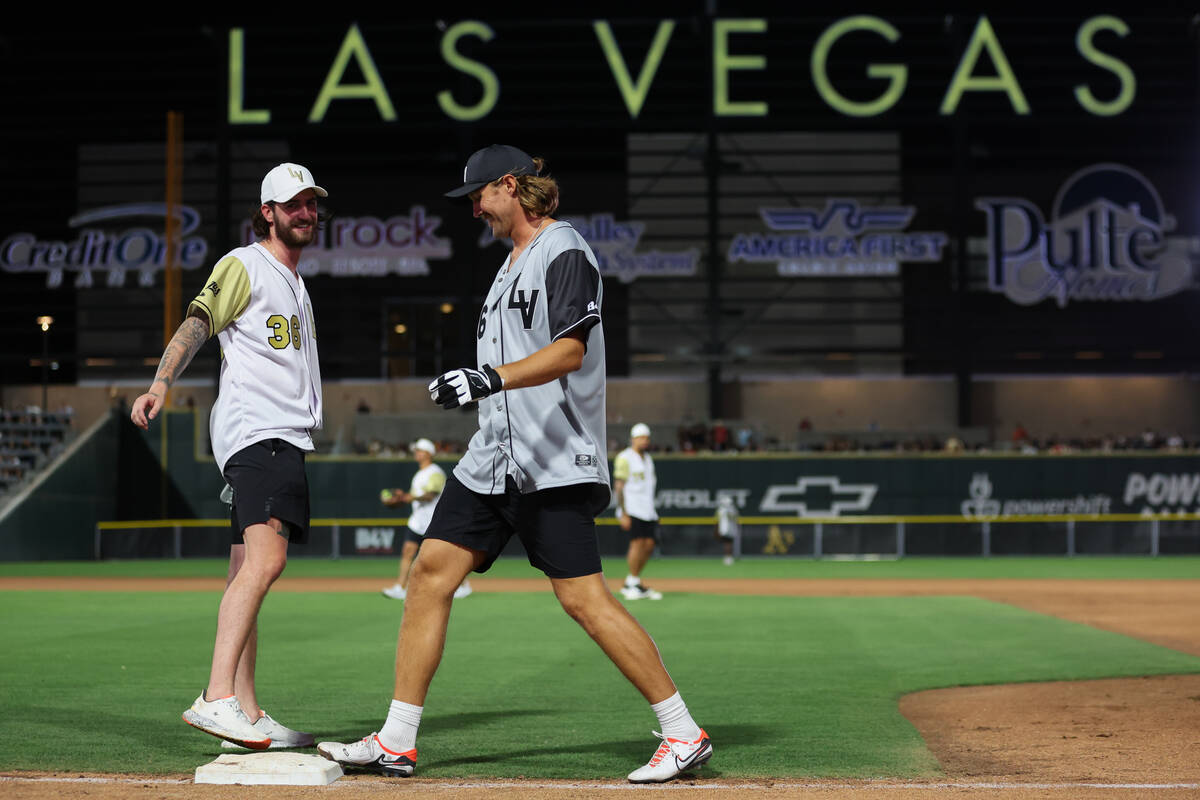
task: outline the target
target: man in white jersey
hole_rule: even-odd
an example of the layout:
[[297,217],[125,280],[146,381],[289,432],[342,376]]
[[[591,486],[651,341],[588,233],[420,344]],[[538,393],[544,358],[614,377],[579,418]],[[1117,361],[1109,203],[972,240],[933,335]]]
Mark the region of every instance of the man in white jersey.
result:
[[727,566],[733,566],[736,556],[740,556],[740,521],[737,507],[733,498],[727,495],[721,495],[718,499],[714,535],[722,541],[724,552],[723,563]]
[[477,329],[477,368],[449,371],[430,384],[431,399],[448,409],[477,401],[480,427],[447,483],[411,573],[396,655],[394,698],[381,731],[349,744],[321,742],[317,751],[331,760],[396,776],[412,775],[417,759],[416,738],[428,687],[440,663],[454,588],[472,571],[486,572],[514,533],[521,538],[531,563],[547,575],[563,609],[580,624],[643,695],[659,718],[663,741],[649,763],[628,775],[633,782],[666,781],[709,760],[712,741],[692,718],[662,662],[653,640],[612,594],[603,579],[594,517],[607,506],[609,496],[605,425],[605,356],[601,322],[602,288],[595,255],[572,225],[551,218],[559,203],[556,181],[540,174],[544,163],[511,146],[493,145],[473,154],[467,162],[462,186],[447,195],[471,198],[474,216],[488,222],[495,238],[512,240],[513,250],[498,272],[482,308]]
[[[392,599],[405,600],[409,572],[446,481],[445,473],[434,461],[436,447],[432,441],[426,438],[420,438],[410,448],[419,468],[413,477],[408,491],[384,489],[381,493],[381,501],[390,508],[411,502],[412,508],[408,522],[408,531],[402,546],[398,579],[396,583],[382,590],[383,595]],[[455,591],[455,598],[465,597],[473,593],[469,581],[465,580]]]
[[627,557],[628,573],[621,591],[625,599],[662,599],[661,592],[646,587],[641,580],[641,573],[652,554],[657,543],[658,517],[655,507],[656,475],[653,461],[648,451],[651,433],[649,426],[638,422],[631,430],[631,445],[619,453],[614,461],[614,490],[620,527],[630,535]]
[[159,413],[169,390],[210,335],[218,337],[222,353],[219,395],[210,416],[210,433],[216,463],[232,492],[230,562],[227,586],[220,605],[208,686],[182,717],[190,725],[239,746],[255,749],[311,746],[313,735],[289,729],[274,720],[258,705],[255,689],[258,611],[267,592],[286,565],[288,540],[303,542],[307,538],[310,514],[304,454],[314,449],[310,433],[322,424],[322,393],[312,306],[298,267],[302,249],[315,241],[320,222],[316,198],[328,196],[305,167],[285,162],[265,175],[252,227],[260,241],[227,253],[216,266],[165,350],[153,383],[133,404],[131,419],[144,430]]

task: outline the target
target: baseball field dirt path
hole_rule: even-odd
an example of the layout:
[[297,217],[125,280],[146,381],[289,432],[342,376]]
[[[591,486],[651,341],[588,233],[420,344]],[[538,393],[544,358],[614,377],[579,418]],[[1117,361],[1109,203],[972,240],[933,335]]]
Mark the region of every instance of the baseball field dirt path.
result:
[[[810,781],[738,782],[699,778],[662,787],[635,787],[619,782],[489,781],[388,780],[371,776],[349,776],[328,787],[232,787],[192,785],[190,776],[98,776],[73,774],[0,773],[0,798],[164,799],[359,798],[420,796],[456,800],[579,798],[613,800],[652,796],[673,800],[757,800],[761,798],[846,798],[860,800],[991,798],[1077,800],[1144,797],[1159,800],[1200,797],[1200,676],[1165,677],[979,687],[922,692],[902,698],[900,710],[917,727],[947,775],[938,781]],[[654,586],[670,591],[805,596],[971,595],[1090,625],[1200,656],[1200,581],[1004,580],[798,580],[710,581],[661,579]],[[148,591],[221,590],[224,582],[211,580],[0,578],[0,590]],[[282,578],[273,591],[375,592],[380,587],[375,579],[334,580]],[[546,582],[480,578],[471,581],[477,591],[547,591]]]

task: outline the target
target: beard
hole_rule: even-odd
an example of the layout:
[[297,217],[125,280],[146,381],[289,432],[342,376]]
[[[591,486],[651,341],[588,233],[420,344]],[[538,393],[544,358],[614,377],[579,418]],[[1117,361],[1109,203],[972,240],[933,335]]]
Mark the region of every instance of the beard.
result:
[[281,222],[277,219],[274,226],[275,236],[281,243],[290,248],[302,248],[312,244],[315,240],[317,225],[314,220],[305,227],[301,228]]
[[506,224],[504,221],[490,214],[485,214],[484,220],[491,230],[494,239],[507,239],[511,237],[511,225]]

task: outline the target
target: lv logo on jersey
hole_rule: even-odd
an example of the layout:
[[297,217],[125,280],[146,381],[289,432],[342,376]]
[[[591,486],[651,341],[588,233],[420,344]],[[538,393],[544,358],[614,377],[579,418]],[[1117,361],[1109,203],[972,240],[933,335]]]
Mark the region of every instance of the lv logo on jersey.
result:
[[529,331],[532,327],[535,310],[540,290],[536,289],[531,290],[531,296],[527,302],[525,290],[520,290],[514,285],[510,291],[507,308],[520,310],[524,329]]

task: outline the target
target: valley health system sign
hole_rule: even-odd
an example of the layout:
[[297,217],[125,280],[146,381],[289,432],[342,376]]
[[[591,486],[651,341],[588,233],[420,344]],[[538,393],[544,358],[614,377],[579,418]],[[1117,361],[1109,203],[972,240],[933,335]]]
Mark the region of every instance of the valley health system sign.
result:
[[[664,251],[656,249],[638,249],[648,223],[638,220],[619,220],[613,213],[603,212],[584,217],[563,217],[560,221],[570,223],[588,244],[596,258],[601,276],[615,278],[622,283],[629,283],[640,277],[691,277],[696,275],[700,254],[697,248],[675,251]],[[478,241],[479,248],[486,248],[500,241],[493,237],[490,226],[484,223]],[[502,244],[511,250],[511,241],[506,239]]]
[[760,208],[759,212],[770,233],[739,233],[733,238],[728,251],[728,263],[774,263],[780,277],[864,277],[897,276],[901,262],[940,262],[948,237],[943,232],[911,232],[906,230],[916,212],[915,206],[861,206],[854,199],[829,199],[824,209],[806,207],[788,208]]
[[974,206],[987,215],[988,288],[1023,306],[1053,298],[1060,308],[1072,301],[1153,301],[1179,292],[1191,285],[1193,268],[1186,238],[1166,236],[1176,229],[1176,218],[1167,212],[1156,189],[1142,174],[1124,165],[1107,163],[1090,166],[1072,175],[1060,188],[1047,222],[1039,208],[1027,199],[1007,197],[979,197]]

